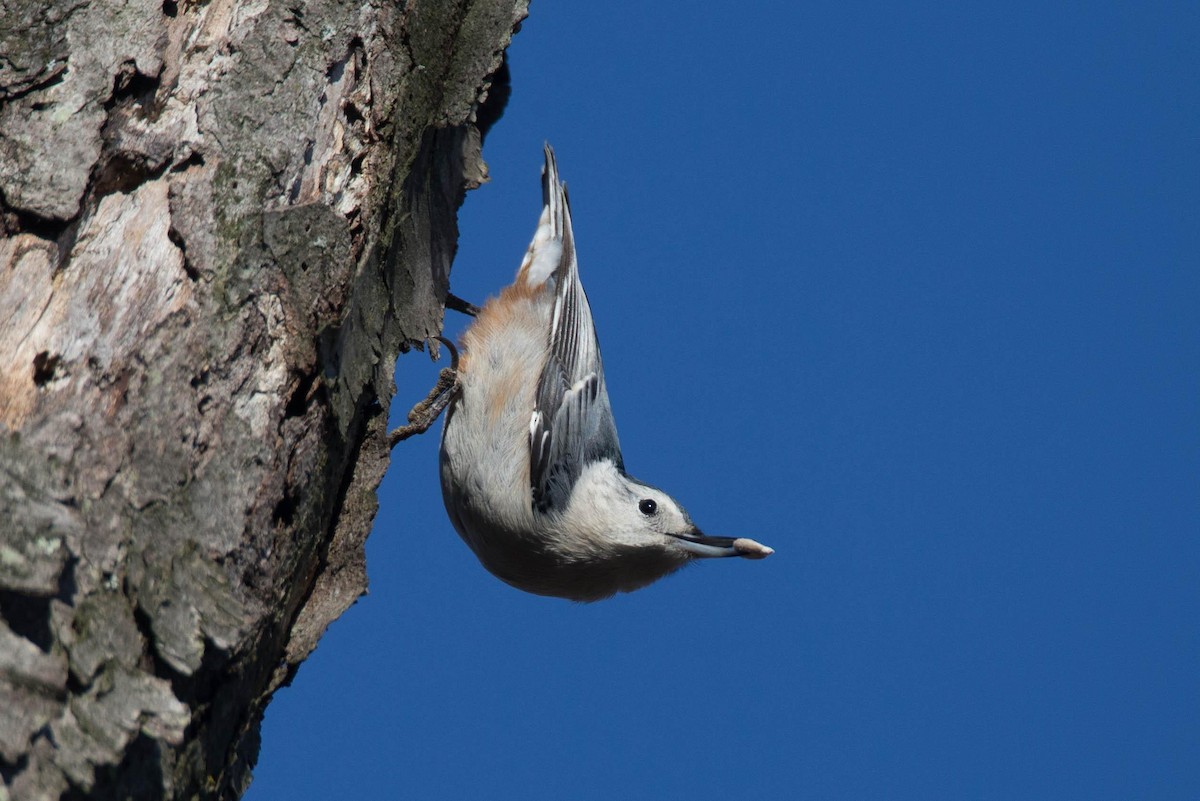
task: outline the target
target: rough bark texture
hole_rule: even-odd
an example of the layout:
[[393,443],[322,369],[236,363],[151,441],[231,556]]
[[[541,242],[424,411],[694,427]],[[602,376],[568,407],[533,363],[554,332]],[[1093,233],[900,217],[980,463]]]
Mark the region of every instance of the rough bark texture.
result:
[[0,779],[0,798],[235,798],[248,783],[263,708],[338,615],[365,590],[363,546],[376,510],[375,492],[388,462],[385,431],[395,355],[439,330],[463,192],[484,179],[480,127],[497,115],[495,77],[528,0],[372,2],[241,0],[0,0]]

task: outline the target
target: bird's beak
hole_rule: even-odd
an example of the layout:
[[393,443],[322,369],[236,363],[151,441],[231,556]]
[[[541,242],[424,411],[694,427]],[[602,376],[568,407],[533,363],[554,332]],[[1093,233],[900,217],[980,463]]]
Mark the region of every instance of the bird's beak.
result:
[[773,549],[748,538],[731,538],[706,535],[694,528],[690,532],[682,534],[670,534],[679,541],[682,547],[699,557],[713,558],[738,556],[753,559],[762,559],[774,553]]

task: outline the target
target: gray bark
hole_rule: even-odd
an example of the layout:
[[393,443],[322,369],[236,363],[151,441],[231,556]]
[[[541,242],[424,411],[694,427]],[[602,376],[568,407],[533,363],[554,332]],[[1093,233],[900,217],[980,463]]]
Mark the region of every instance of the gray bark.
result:
[[395,356],[439,330],[457,232],[455,216],[465,190],[485,180],[480,129],[497,114],[495,76],[528,0],[370,2],[239,0],[0,0],[0,779],[0,798],[237,798],[249,781],[263,709],[333,620],[366,589],[363,547],[377,508],[375,492],[388,463],[386,422]]

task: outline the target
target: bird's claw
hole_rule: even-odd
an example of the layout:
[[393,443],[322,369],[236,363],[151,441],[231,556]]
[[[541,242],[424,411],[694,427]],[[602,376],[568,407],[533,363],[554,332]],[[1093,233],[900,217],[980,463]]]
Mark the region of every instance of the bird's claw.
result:
[[448,292],[445,301],[445,307],[450,309],[472,317],[477,317],[480,311],[479,307],[463,299],[452,293]]
[[[449,350],[451,357],[451,366],[441,369],[436,384],[425,398],[412,407],[407,416],[407,424],[396,428],[388,434],[389,448],[412,436],[426,432],[438,418],[449,403],[458,387],[459,352],[450,340],[440,336],[427,338],[426,343],[435,340],[443,345]],[[429,353],[436,362],[438,355],[432,346]]]

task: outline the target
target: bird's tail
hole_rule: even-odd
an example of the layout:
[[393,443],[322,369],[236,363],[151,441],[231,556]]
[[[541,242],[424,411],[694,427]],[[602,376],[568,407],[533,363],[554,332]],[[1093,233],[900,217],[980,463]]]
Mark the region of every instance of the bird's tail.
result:
[[569,277],[576,268],[574,245],[567,187],[560,179],[554,152],[548,143],[544,146],[545,162],[542,172],[543,208],[535,234],[528,248],[518,273],[519,279],[530,289],[540,287],[551,277],[556,277],[561,288],[564,279]]

